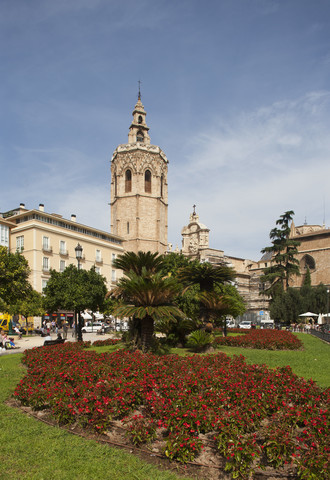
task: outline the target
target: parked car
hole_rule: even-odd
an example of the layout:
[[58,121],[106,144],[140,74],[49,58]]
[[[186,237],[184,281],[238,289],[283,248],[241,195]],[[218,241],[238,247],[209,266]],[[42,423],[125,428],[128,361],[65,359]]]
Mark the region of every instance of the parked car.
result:
[[246,329],[251,329],[252,327],[252,322],[250,321],[245,321],[247,320],[243,321],[238,325],[239,328]]
[[90,333],[94,332],[95,333],[100,330],[108,331],[110,327],[107,325],[101,322],[89,322],[83,327],[82,328],[82,333]]

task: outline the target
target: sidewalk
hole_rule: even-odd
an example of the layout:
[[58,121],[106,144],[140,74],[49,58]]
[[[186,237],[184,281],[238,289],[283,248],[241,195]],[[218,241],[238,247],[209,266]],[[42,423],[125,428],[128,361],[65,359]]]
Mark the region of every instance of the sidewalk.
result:
[[[4,350],[0,351],[0,356],[11,354],[23,353],[27,349],[43,346],[45,338],[38,335],[35,335],[26,337],[23,335],[21,339],[15,336],[14,339],[15,344],[18,348],[14,349]],[[91,341],[92,343],[97,340],[104,340],[110,338],[114,338],[114,333],[108,333],[101,335],[94,333],[87,333],[83,334],[83,341]],[[75,337],[72,337],[72,331],[69,331],[67,337],[66,342],[74,342],[76,341]],[[58,337],[55,333],[50,335],[54,341]]]

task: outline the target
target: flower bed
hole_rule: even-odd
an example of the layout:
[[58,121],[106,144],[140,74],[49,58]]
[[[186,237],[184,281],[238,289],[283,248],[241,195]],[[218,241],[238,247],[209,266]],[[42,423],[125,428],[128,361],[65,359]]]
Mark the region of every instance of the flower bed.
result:
[[94,341],[92,345],[95,346],[113,346],[118,344],[122,341],[119,339],[115,339],[107,338],[109,339],[102,340],[98,340]]
[[60,346],[34,349],[25,352],[23,359],[29,370],[15,390],[15,396],[24,404],[37,409],[50,408],[59,423],[74,423],[101,433],[111,428],[112,420],[122,420],[133,443],[138,444],[154,440],[157,436],[164,441],[164,456],[183,462],[191,461],[198,456],[202,449],[211,447],[225,461],[225,470],[232,473],[233,478],[247,478],[254,471],[258,471],[265,466],[272,466],[280,472],[286,464],[299,478],[316,479],[326,478],[329,461],[329,435],[328,408],[330,397],[330,389],[321,389],[313,381],[307,381],[294,375],[289,367],[272,370],[265,366],[247,365],[242,356],[231,359],[224,354],[180,357],[175,355],[160,356],[122,351],[101,354],[80,348],[79,344],[68,343]]
[[223,345],[257,349],[280,350],[295,350],[302,347],[301,341],[292,333],[288,331],[264,329],[252,329],[250,330],[244,330],[244,332],[240,331],[242,335],[234,337],[229,336],[225,337],[219,336],[215,338],[214,343],[215,346]]

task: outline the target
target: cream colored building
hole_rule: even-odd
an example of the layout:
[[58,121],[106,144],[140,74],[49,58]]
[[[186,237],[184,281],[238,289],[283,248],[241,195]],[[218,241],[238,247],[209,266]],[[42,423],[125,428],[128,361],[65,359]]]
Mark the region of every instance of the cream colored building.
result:
[[112,156],[111,165],[111,232],[124,238],[124,249],[136,253],[140,250],[163,253],[167,251],[168,209],[168,194],[167,181],[168,161],[164,153],[159,147],[150,144],[149,128],[146,123],[146,113],[139,94],[133,113],[133,120],[129,130],[128,143],[119,145]]
[[77,265],[75,249],[79,242],[83,250],[80,268],[89,270],[93,265],[98,272],[106,278],[108,290],[114,285],[123,272],[113,269],[112,262],[116,256],[123,253],[122,238],[104,231],[78,223],[74,214],[70,219],[64,219],[61,215],[44,212],[44,205],[40,204],[38,209],[27,210],[23,204],[18,208],[2,215],[12,224],[10,238],[10,252],[21,251],[27,260],[31,269],[30,282],[34,289],[41,292],[46,285],[50,275],[50,268],[62,272],[70,264]]

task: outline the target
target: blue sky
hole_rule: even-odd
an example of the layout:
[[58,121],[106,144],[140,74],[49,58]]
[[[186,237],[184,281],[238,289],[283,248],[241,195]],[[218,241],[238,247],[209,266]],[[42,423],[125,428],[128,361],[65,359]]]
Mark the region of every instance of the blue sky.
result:
[[152,144],[161,146],[169,160],[169,242],[181,246],[181,228],[187,224],[194,204],[202,222],[210,229],[210,246],[224,250],[226,254],[251,259],[261,258],[260,250],[269,244],[269,233],[278,217],[287,210],[295,210],[295,224],[330,224],[330,1],[325,0],[140,0],[0,0],[0,60],[1,76],[0,99],[0,154],[1,176],[0,212],[25,204],[27,208],[38,208],[39,203],[45,203],[45,211],[58,213],[69,219],[74,212],[79,222],[109,231],[110,219],[110,159],[118,144],[126,143],[133,110],[137,97],[139,78]]

